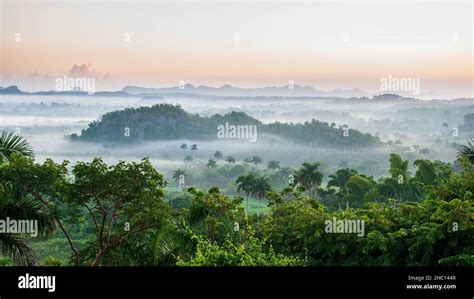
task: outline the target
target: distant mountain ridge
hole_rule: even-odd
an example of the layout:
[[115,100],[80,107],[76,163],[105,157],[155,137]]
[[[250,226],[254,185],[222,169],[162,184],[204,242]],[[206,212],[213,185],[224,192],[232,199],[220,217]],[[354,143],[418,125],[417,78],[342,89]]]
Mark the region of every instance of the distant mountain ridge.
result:
[[15,94],[22,93],[17,86],[12,85],[5,88],[1,87],[0,88],[0,94]]
[[[288,86],[278,87],[248,88],[234,87],[230,85],[225,85],[220,87],[194,86],[188,83],[184,88],[174,87],[153,88],[133,86],[126,86],[120,91],[100,91],[92,94],[82,91],[47,91],[29,92],[23,91],[14,85],[6,87],[0,87],[0,95],[14,95],[69,96],[100,97],[128,97],[133,98],[154,97],[159,96],[173,98],[205,98],[228,99],[251,98],[259,99],[262,98],[283,98],[312,99],[316,100],[321,99],[326,99],[334,100],[341,103],[347,102],[376,103],[378,102],[417,101],[421,99],[412,97],[395,94],[370,94],[358,89],[349,90],[319,91],[310,86],[303,86],[295,85],[292,90]],[[456,98],[449,101],[468,101],[473,100],[473,98]],[[441,99],[430,99],[434,101],[444,101]]]
[[150,94],[177,93],[195,94],[199,95],[218,96],[250,97],[261,96],[285,96],[289,97],[293,96],[302,97],[300,96],[323,97],[356,97],[369,96],[370,94],[360,89],[344,90],[338,89],[331,91],[320,91],[311,86],[301,86],[297,84],[278,87],[246,88],[235,87],[230,85],[224,85],[220,87],[196,86],[190,84],[186,84],[181,87],[163,87],[159,88],[132,86],[125,86],[122,91],[132,94],[139,94],[146,93]]

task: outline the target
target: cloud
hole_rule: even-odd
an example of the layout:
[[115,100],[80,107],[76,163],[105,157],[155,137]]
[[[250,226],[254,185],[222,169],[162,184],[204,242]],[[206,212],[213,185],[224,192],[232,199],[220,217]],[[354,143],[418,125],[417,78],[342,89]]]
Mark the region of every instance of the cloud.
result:
[[95,75],[95,69],[93,69],[91,64],[89,63],[88,65],[84,64],[83,64],[79,66],[75,64],[71,69],[69,72],[68,76],[73,77],[94,77]]

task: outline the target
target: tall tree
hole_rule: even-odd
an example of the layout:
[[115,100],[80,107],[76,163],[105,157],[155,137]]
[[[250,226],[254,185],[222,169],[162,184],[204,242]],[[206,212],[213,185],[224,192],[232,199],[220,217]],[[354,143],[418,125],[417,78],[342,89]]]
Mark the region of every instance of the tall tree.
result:
[[231,164],[235,164],[236,160],[233,156],[227,156],[225,160],[227,163]]
[[270,170],[275,171],[279,169],[280,169],[280,162],[275,160],[272,160],[268,162],[267,168]]
[[259,211],[260,203],[261,199],[262,199],[266,197],[266,193],[271,190],[271,187],[268,181],[268,177],[264,176],[257,176],[259,177],[255,177],[252,187],[251,191],[253,195],[257,198],[257,215],[259,215]]
[[177,169],[176,172],[175,170],[172,177],[178,185],[179,187],[179,180],[186,175],[186,171],[181,169]]
[[217,167],[217,162],[215,160],[211,159],[209,159],[207,164],[205,165],[210,168],[214,168]]
[[[33,198],[23,194],[11,184],[3,181],[0,185],[0,219],[4,219],[23,220],[27,219],[31,221],[37,221],[37,237],[43,236],[52,236],[56,229],[56,224],[53,217],[42,204],[37,201]],[[11,257],[16,264],[21,265],[33,265],[35,262],[35,256],[26,239],[20,234],[4,233],[0,233],[0,247],[3,255]]]
[[[8,218],[16,220],[26,219],[38,221],[38,234],[46,233],[51,234],[54,232],[56,225],[52,216],[44,211],[43,206],[30,197],[28,197],[2,175],[0,182],[0,219],[6,219]],[[12,257],[15,264],[22,265],[33,265],[35,257],[32,250],[23,236],[19,234],[0,233],[0,247],[3,255]],[[19,157],[30,158],[34,157],[33,149],[24,137],[12,132],[7,132],[3,131],[0,137],[0,166],[16,156]]]
[[194,158],[190,155],[186,155],[183,160],[185,163],[189,163],[193,162]]
[[248,174],[243,176],[239,176],[236,181],[237,185],[237,191],[238,193],[243,192],[246,194],[246,215],[248,215],[249,209],[248,200],[249,202],[249,197],[252,193],[253,188],[255,180],[255,176],[252,174]]
[[327,186],[328,188],[335,187],[339,188],[339,192],[341,196],[347,195],[346,194],[345,184],[349,181],[350,177],[358,173],[357,172],[357,171],[352,169],[346,168],[344,169],[338,169],[335,174],[329,175],[329,179]]
[[[115,165],[109,167],[99,158],[95,158],[91,163],[79,162],[72,168],[73,180],[68,177],[67,161],[57,165],[51,160],[47,160],[42,164],[35,163],[30,159],[14,155],[12,162],[1,168],[2,181],[7,181],[40,204],[52,215],[69,243],[74,256],[76,265],[80,265],[80,255],[84,254],[83,264],[99,265],[103,258],[130,238],[154,229],[158,229],[162,226],[169,214],[169,206],[164,204],[163,198],[164,194],[163,189],[166,184],[161,174],[157,173],[147,158],[138,163],[134,162],[128,163],[122,161]],[[89,243],[89,248],[82,250],[77,248],[70,232],[71,226],[75,227],[84,222],[93,223],[94,229],[93,241]]]
[[417,167],[418,167],[418,169],[415,174],[414,179],[424,184],[425,185],[435,185],[437,177],[435,166],[428,160],[419,159],[414,161],[413,165]]
[[312,198],[315,198],[316,190],[320,185],[322,183],[323,175],[319,170],[320,163],[304,162],[301,168],[296,171],[295,176],[297,182],[310,192]]
[[222,158],[223,156],[222,152],[221,151],[217,151],[214,153],[214,157],[218,160]]
[[258,156],[252,156],[251,160],[249,161],[254,164],[255,164],[256,169],[257,167],[257,165],[262,163],[262,159]]

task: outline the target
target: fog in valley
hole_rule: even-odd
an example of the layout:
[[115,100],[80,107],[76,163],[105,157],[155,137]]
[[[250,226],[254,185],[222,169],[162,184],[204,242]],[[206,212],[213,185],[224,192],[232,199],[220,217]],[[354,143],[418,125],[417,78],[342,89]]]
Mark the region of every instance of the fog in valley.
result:
[[[260,156],[263,161],[259,168],[265,168],[268,161],[277,159],[281,166],[295,168],[305,161],[315,161],[321,163],[321,169],[326,176],[341,167],[350,167],[376,177],[386,175],[388,170],[388,155],[393,151],[411,162],[420,158],[453,162],[456,157],[456,145],[462,143],[471,136],[472,132],[459,131],[458,127],[463,125],[463,116],[474,111],[474,99],[443,101],[400,100],[372,101],[363,99],[284,97],[253,97],[181,96],[177,95],[154,97],[131,96],[127,97],[10,95],[0,95],[0,129],[18,132],[26,137],[33,147],[38,162],[50,158],[57,162],[66,159],[73,164],[77,161],[89,161],[94,157],[102,157],[107,163],[114,163],[120,160],[137,161],[148,156],[158,170],[169,177],[174,170],[184,167],[183,157],[190,154],[194,161],[185,167],[192,169],[205,168],[208,161],[216,151],[222,151],[224,159],[228,154],[236,158],[236,165],[244,163],[245,157]],[[338,126],[346,125],[350,128],[379,137],[384,144],[376,147],[360,148],[323,148],[308,144],[296,143],[277,136],[259,134],[255,144],[244,139],[230,140],[222,139],[210,140],[170,140],[146,141],[131,145],[71,142],[66,137],[73,133],[79,134],[91,122],[99,119],[104,113],[134,107],[150,106],[161,103],[178,104],[187,112],[206,116],[241,111],[265,123],[279,122],[300,123],[314,119]],[[198,150],[193,152],[179,148],[182,143],[198,145]],[[223,158],[217,165],[226,164]]]

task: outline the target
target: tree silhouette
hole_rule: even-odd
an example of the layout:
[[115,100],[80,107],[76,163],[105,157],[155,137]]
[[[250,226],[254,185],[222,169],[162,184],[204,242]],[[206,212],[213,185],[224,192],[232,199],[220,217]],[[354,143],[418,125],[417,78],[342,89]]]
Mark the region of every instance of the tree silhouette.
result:
[[252,193],[252,189],[254,185],[255,179],[254,175],[250,174],[242,176],[239,176],[236,181],[237,185],[237,192],[239,193],[243,191],[246,195],[246,215],[248,215],[249,209],[248,203],[249,197]]
[[235,164],[236,160],[233,156],[227,156],[225,160],[227,162],[230,164]]
[[217,162],[215,160],[211,159],[210,159],[206,165],[208,167],[213,168],[217,167]]
[[279,169],[280,169],[280,165],[278,164],[281,162],[274,160],[272,160],[268,162],[267,168],[270,170],[275,171]]
[[320,185],[322,181],[323,175],[318,169],[320,165],[319,163],[306,162],[302,164],[302,168],[298,169],[295,174],[296,181],[300,184],[307,190],[311,193],[311,197],[314,198],[315,196],[316,188]]
[[266,193],[271,190],[271,189],[270,185],[268,181],[268,177],[264,176],[259,176],[255,178],[251,189],[252,195],[256,197],[258,202],[257,205],[257,215],[259,215],[260,200],[266,197]]
[[[0,219],[5,219],[8,217],[12,219],[34,219],[38,221],[38,229],[40,233],[45,232],[52,234],[55,229],[55,220],[53,216],[46,213],[42,210],[43,207],[37,201],[25,196],[11,184],[3,181],[0,184]],[[0,249],[4,256],[12,257],[15,264],[22,265],[33,265],[35,258],[34,253],[28,244],[27,240],[20,235],[14,234],[0,233]],[[30,158],[34,156],[32,148],[24,137],[13,133],[3,131],[0,137],[0,166],[7,161],[17,155]]]
[[330,180],[328,181],[327,188],[335,187],[339,188],[339,191],[341,196],[345,196],[346,194],[345,184],[349,181],[350,177],[358,173],[357,172],[357,171],[352,169],[346,168],[344,169],[340,169],[335,172],[335,174],[329,175]]
[[258,156],[252,156],[251,160],[249,161],[254,164],[255,164],[255,168],[257,169],[257,165],[261,163],[262,163],[262,159]]
[[186,171],[184,170],[179,169],[175,171],[174,172],[172,178],[174,179],[177,184],[178,182],[178,187],[179,185],[179,181],[181,177],[181,176],[185,176],[186,175]]
[[217,151],[214,153],[214,157],[218,160],[222,158],[223,156],[222,152],[221,151]]
[[458,151],[458,155],[457,153],[458,159],[464,158],[463,157],[468,159],[471,164],[474,164],[474,139],[472,139],[468,141],[467,145],[461,145],[461,146]]
[[189,163],[193,162],[194,158],[192,156],[188,155],[186,155],[183,160],[185,163]]

